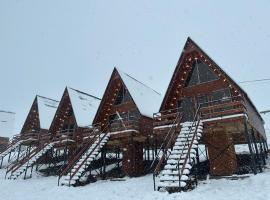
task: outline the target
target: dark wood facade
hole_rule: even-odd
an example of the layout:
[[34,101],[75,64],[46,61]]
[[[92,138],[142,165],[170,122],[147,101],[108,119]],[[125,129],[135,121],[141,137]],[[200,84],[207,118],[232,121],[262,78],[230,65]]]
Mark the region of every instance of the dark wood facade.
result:
[[[54,147],[64,148],[68,146],[72,149],[76,149],[81,147],[84,143],[84,141],[85,137],[89,136],[89,132],[90,134],[92,130],[92,127],[83,127],[79,125],[78,125],[77,121],[71,101],[71,98],[67,88],[65,88],[65,89],[58,107],[51,125],[49,130],[51,139],[53,141],[57,141],[58,143],[59,144]],[[90,120],[89,118],[89,124],[91,124]]]
[[31,145],[36,142],[48,133],[49,129],[49,127],[41,127],[40,116],[38,102],[38,98],[42,98],[47,100],[49,101],[58,102],[58,101],[44,97],[37,95],[34,100],[32,104],[26,119],[20,133],[20,139],[26,141],[22,144]]
[[116,68],[113,71],[110,79],[107,86],[93,123],[97,123],[101,124],[103,130],[111,133],[110,141],[108,143],[108,148],[111,149],[119,148],[123,154],[122,168],[125,173],[130,176],[136,176],[142,174],[144,169],[143,162],[143,152],[144,144],[147,139],[152,134],[153,124],[153,119],[143,115],[140,111],[130,92],[125,83],[118,72]]
[[[266,140],[263,120],[246,93],[192,40],[188,38],[176,67],[160,109],[155,126],[160,126],[169,124],[175,119],[176,113],[181,113],[182,121],[192,121],[195,113],[196,109],[200,107],[200,112],[201,118],[204,122],[204,128],[203,143],[206,145],[210,162],[210,173],[213,175],[229,175],[234,173],[237,168],[234,145],[237,144],[247,144],[252,131],[259,140]],[[169,128],[166,127],[154,130],[154,134],[159,138],[167,132]]]

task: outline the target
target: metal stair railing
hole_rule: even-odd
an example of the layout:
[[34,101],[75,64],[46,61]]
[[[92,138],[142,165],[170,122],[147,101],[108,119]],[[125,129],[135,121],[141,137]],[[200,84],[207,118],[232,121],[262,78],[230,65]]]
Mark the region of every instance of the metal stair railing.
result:
[[[156,190],[156,186],[155,181],[156,183],[156,177],[159,173],[161,168],[161,166],[166,160],[167,156],[167,152],[171,145],[177,129],[179,127],[182,117],[181,113],[179,112],[178,112],[176,117],[174,121],[173,120],[173,124],[177,124],[176,123],[178,124],[174,126],[171,126],[169,130],[164,139],[164,142],[162,143],[156,156],[152,162],[150,166],[150,171],[156,161],[158,160],[160,152],[161,152],[163,148],[165,146],[165,147],[164,151],[161,158],[159,160],[158,164],[157,164],[155,169],[153,173],[154,189],[155,190]],[[166,145],[166,146],[165,145],[165,143],[167,140],[168,137],[169,139]]]
[[[98,147],[100,147],[100,144],[103,139],[109,135],[109,132],[105,133],[103,133],[105,129],[106,130],[109,126],[110,125],[109,123],[104,127],[106,128],[101,129],[103,130],[99,132],[98,143],[96,145],[86,157],[79,166],[73,173],[70,170],[69,186],[71,185],[70,183],[72,179],[79,170],[85,163],[86,161],[92,154],[96,149]],[[105,134],[101,137],[100,136],[101,134]]]
[[26,163],[27,163],[27,167],[29,167],[28,165],[29,161],[43,149],[50,143],[45,143],[43,144],[39,147],[31,151],[27,154],[27,157],[25,157],[21,160],[20,160],[15,164],[9,168],[7,169],[6,174],[7,175],[10,171],[11,173],[11,175],[23,165]]
[[[89,140],[78,153],[76,153],[75,157],[71,158],[73,159],[69,161],[67,166],[65,167],[63,171],[60,170],[66,165],[64,165],[58,170],[62,172],[58,175],[58,187],[60,183],[60,180],[64,175],[68,173],[68,171],[72,169],[74,167],[81,157],[90,147],[96,140],[98,135],[99,137],[100,135],[100,131],[99,131],[95,134],[91,136],[94,136],[89,139]],[[93,129],[89,134],[90,135],[96,131],[98,129],[94,128]]]
[[[178,178],[179,184],[179,189],[181,192],[181,178],[186,165],[188,160],[191,161],[190,154],[195,138],[197,138],[197,131],[199,126],[200,118],[200,112],[199,114],[200,108],[200,104],[197,109],[190,129],[188,135],[186,135],[186,141],[180,154],[180,156],[177,165],[179,180]],[[185,147],[188,147],[188,151],[187,151],[182,167],[180,171],[180,162],[181,158],[184,154]],[[196,125],[193,136],[190,142],[189,138],[190,134],[193,132],[192,129],[194,125]]]

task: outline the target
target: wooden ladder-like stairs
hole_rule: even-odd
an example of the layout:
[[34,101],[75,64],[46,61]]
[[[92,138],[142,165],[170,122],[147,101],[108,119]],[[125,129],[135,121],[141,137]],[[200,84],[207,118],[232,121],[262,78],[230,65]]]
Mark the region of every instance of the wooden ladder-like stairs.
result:
[[195,163],[196,152],[198,147],[198,141],[202,135],[203,129],[203,123],[200,121],[195,121],[193,122],[186,122],[182,123],[182,127],[171,152],[167,160],[166,164],[164,168],[159,175],[159,179],[157,185],[158,190],[163,189],[168,191],[173,190],[180,190],[186,187],[191,179],[190,172],[191,174],[191,170]]

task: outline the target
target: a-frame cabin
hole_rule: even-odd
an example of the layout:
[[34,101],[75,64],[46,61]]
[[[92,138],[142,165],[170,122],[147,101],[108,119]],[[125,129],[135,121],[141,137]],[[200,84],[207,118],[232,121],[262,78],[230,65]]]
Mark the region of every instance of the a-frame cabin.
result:
[[38,140],[40,135],[48,133],[50,126],[54,116],[59,103],[59,101],[58,101],[38,95],[37,95],[34,100],[31,107],[23,126],[20,133],[21,137],[19,138],[24,139],[28,141],[25,141],[30,143],[34,141]]
[[161,102],[161,95],[157,92],[129,75],[115,68],[114,69],[108,83],[93,123],[100,123],[104,131],[109,132],[110,134],[110,139],[107,145],[107,150],[119,149],[122,154],[122,169],[125,175],[136,176],[143,174],[145,168],[143,163],[144,157],[144,152],[149,146],[149,141],[152,134],[153,122],[153,113],[157,111]]
[[69,87],[65,88],[65,89],[53,120],[49,130],[53,138],[57,138],[62,137],[66,134],[65,138],[69,138],[71,140],[78,142],[83,138],[83,133],[88,131],[92,129],[92,123],[98,107],[100,102],[99,98],[89,94],[80,91]]
[[[59,103],[58,101],[45,97],[38,95],[36,95],[30,109],[26,119],[21,130],[20,134],[14,136],[9,144],[5,150],[5,151],[0,154],[0,159],[1,157],[2,161],[5,156],[9,155],[10,159],[12,152],[16,152],[18,155],[12,157],[17,157],[17,161],[18,160],[23,150],[25,155],[33,148],[39,145],[41,141],[45,139],[49,140],[49,135],[48,131],[53,118]],[[17,149],[19,151],[14,151]],[[1,167],[2,163],[0,166]]]
[[[195,42],[188,38],[173,75],[160,108],[160,112],[154,115],[154,135],[163,147],[166,146],[165,155],[159,161],[154,173],[154,177],[161,176],[155,187],[160,188],[165,188],[172,190],[190,187],[193,177],[197,177],[203,173],[208,173],[212,176],[219,176],[255,172],[262,170],[265,160],[267,146],[263,120],[248,96],[239,85],[214,62]],[[245,157],[239,153],[239,149],[244,149],[249,153]],[[202,161],[201,154],[206,154]]]

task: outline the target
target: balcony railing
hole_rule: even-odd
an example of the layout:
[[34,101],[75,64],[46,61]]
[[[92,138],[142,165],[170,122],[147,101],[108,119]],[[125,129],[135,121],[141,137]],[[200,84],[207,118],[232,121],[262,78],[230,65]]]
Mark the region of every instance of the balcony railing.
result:
[[[203,103],[200,104],[200,109],[199,113],[201,117],[202,120],[211,118],[215,118],[227,116],[231,116],[239,114],[243,114],[246,113],[246,109],[245,104],[241,96],[235,96],[237,97],[233,97],[223,98],[219,100],[211,101]],[[170,109],[172,110],[167,110],[156,113],[153,115],[154,123],[153,121],[154,129],[154,130],[160,128],[168,128],[174,125],[176,117],[178,114],[176,113],[181,113],[182,116],[186,115],[183,110],[175,109]],[[185,119],[185,117],[182,118]]]
[[127,118],[123,118],[110,121],[110,125],[109,126],[110,132],[118,132],[126,130],[134,130],[139,131],[139,118],[134,117],[131,117]]
[[243,97],[237,96],[235,97],[226,98],[215,101],[208,102],[201,104],[201,110],[200,108],[201,118],[204,119],[215,118],[219,117],[230,116],[246,113],[246,109],[245,104],[242,98]]

